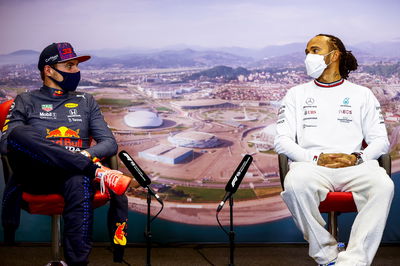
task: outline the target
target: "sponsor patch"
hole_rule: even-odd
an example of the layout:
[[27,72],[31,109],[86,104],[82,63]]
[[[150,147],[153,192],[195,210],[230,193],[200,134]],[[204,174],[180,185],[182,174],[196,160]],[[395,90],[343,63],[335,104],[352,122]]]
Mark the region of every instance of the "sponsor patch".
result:
[[340,109],[339,112],[339,114],[344,114],[351,115],[352,114],[352,110],[350,110]]
[[304,110],[304,115],[315,115],[317,113],[316,110]]
[[46,128],[47,134],[46,138],[80,138],[79,134],[80,130],[81,129],[73,130],[64,126],[62,126],[53,130],[47,129]]
[[78,109],[69,109],[69,115],[67,115],[68,121],[71,122],[82,122],[81,116],[82,115],[78,114]]
[[44,60],[46,61],[44,62],[48,63],[50,61],[56,61],[58,59],[58,55],[55,55],[50,57]]
[[79,106],[79,104],[75,103],[68,103],[64,105],[65,107],[70,108],[74,108]]
[[342,123],[351,123],[353,121],[351,117],[344,117],[342,118],[338,118],[337,120]]
[[51,104],[42,104],[41,107],[41,109],[47,112],[49,112],[53,110],[53,105]]
[[73,116],[77,116],[78,114],[78,110],[76,109],[73,109],[69,110],[70,115]]
[[53,95],[54,96],[60,96],[64,95],[64,92],[61,90],[54,90]]
[[80,147],[69,146],[65,146],[66,149],[72,152],[80,152],[81,151]]
[[39,115],[41,119],[57,119],[57,113],[51,112],[40,112]]
[[82,139],[81,139],[62,138],[61,138],[57,140],[49,140],[61,146],[63,146],[68,150],[76,152],[81,150],[79,149],[83,147],[83,143]]
[[126,222],[121,223],[116,223],[117,228],[115,231],[114,237],[113,239],[115,244],[120,245],[121,245],[125,246],[127,242],[126,235],[125,231],[124,231],[126,224]]
[[314,98],[307,98],[305,102],[306,102],[307,105],[313,105],[315,101]]
[[82,122],[82,119],[78,118],[68,118],[68,121],[71,122]]

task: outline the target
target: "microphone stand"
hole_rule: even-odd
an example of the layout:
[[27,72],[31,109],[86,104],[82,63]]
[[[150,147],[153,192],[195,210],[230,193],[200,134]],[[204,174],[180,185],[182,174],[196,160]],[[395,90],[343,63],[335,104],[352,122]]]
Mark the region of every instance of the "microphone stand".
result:
[[151,221],[150,214],[151,198],[151,194],[148,188],[147,190],[147,224],[145,233],[147,253],[146,260],[146,266],[151,266],[151,251],[152,245],[151,241],[152,237],[151,230]]
[[231,195],[230,199],[229,197],[230,215],[230,226],[229,237],[230,255],[230,261],[229,266],[234,266],[234,258],[235,240],[235,233],[233,227],[233,207],[234,203],[233,199],[233,195]]

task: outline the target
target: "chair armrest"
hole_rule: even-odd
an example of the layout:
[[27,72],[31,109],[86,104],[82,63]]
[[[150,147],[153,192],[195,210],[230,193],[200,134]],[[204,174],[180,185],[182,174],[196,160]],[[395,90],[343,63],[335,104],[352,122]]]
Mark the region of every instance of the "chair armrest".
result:
[[378,162],[381,167],[385,169],[387,174],[390,176],[391,176],[391,158],[390,154],[383,154],[378,158]]
[[279,168],[280,179],[282,188],[284,191],[284,181],[285,177],[289,170],[288,159],[288,158],[286,155],[282,154],[278,154]]

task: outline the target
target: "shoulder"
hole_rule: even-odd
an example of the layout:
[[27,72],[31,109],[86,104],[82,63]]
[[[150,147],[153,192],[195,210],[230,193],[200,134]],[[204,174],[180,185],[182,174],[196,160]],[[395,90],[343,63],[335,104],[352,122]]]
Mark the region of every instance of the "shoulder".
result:
[[343,85],[347,88],[353,90],[351,91],[356,91],[358,93],[364,93],[368,94],[372,93],[370,88],[360,85],[353,83],[347,80],[346,79]]
[[24,92],[19,94],[15,97],[14,101],[15,101],[19,102],[17,101],[30,102],[32,98],[32,97],[36,96],[39,92],[38,90],[34,90],[36,91],[32,91]]
[[80,92],[82,91],[76,92],[76,91],[74,92],[70,92],[70,95],[73,97],[81,98],[86,99],[90,99],[94,97],[90,94],[85,92]]
[[376,97],[373,92],[370,88],[353,83],[349,81],[345,80],[345,83],[342,85],[345,85],[346,89],[347,90],[351,90],[353,94],[357,96],[357,98],[361,100],[364,99],[364,101],[369,101],[371,100],[376,101]]
[[297,95],[304,95],[304,92],[308,89],[313,87],[313,81],[311,81],[306,83],[305,83],[292,87],[288,90],[286,94],[286,98],[296,98]]
[[73,99],[77,100],[81,102],[85,102],[89,105],[93,104],[93,102],[95,102],[94,96],[90,94],[85,92],[72,92],[71,94],[70,92],[70,97]]
[[295,86],[290,88],[288,91],[289,94],[289,92],[292,93],[300,93],[309,88],[312,88],[314,86],[314,82],[312,81],[298,85]]

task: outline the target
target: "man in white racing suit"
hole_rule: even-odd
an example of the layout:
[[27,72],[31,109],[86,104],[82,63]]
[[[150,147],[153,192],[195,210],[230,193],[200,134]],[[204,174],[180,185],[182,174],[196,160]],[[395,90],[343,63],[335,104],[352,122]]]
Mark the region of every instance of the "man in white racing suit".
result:
[[[277,133],[275,140],[275,150],[288,156],[292,162],[284,183],[285,190],[281,193],[282,197],[292,214],[296,224],[309,244],[309,255],[320,265],[351,266],[363,266],[371,264],[381,240],[393,196],[394,184],[384,169],[379,166],[377,159],[383,154],[388,152],[389,143],[380,105],[370,89],[347,81],[348,73],[357,68],[357,61],[350,51],[346,50],[341,40],[332,35],[320,34],[311,39],[308,43],[305,51],[307,55],[305,61],[307,72],[314,80],[290,89],[284,98],[278,114]],[[325,223],[319,211],[318,207],[330,191],[352,192],[358,211],[357,216],[353,224],[348,245],[345,251],[338,253],[336,240],[324,227]],[[369,145],[362,149],[363,140]]]

